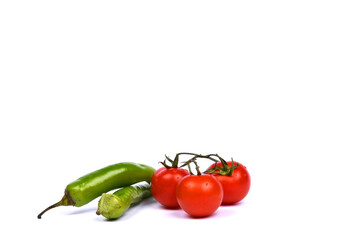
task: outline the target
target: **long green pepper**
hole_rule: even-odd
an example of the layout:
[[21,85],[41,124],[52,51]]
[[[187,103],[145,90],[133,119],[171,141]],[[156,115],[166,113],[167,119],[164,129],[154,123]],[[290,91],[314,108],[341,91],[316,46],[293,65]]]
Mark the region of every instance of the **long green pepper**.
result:
[[98,208],[96,214],[101,215],[108,219],[116,219],[123,215],[125,211],[129,208],[131,204],[137,203],[144,199],[148,198],[148,197],[152,196],[150,185],[146,183],[141,185],[133,186],[128,186],[121,189],[117,191],[112,194],[103,193],[100,199],[98,204]]
[[46,211],[59,206],[74,206],[79,207],[88,203],[98,197],[102,194],[115,189],[128,186],[143,181],[150,183],[152,176],[156,169],[146,165],[129,162],[123,162],[121,163],[114,164],[98,170],[81,177],[73,182],[67,185],[65,189],[65,193],[63,197],[59,202],[52,205],[47,208],[38,215],[39,220]]

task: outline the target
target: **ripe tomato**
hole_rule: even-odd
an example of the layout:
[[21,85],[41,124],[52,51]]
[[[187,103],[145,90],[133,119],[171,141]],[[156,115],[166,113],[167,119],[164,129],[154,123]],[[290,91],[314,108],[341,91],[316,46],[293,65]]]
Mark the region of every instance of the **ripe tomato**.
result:
[[181,179],[176,188],[176,197],[178,202],[180,206],[185,212],[194,217],[204,217],[209,215],[216,211],[220,205],[222,201],[223,195],[222,185],[218,182],[214,176],[205,174],[206,175],[189,175]]
[[157,170],[153,175],[151,179],[151,190],[154,197],[157,201],[166,207],[171,208],[175,208],[180,207],[176,199],[176,187],[179,181],[185,176],[189,175],[189,173],[186,169],[178,168],[168,168],[162,167]]
[[[222,204],[225,205],[229,204],[233,204],[240,201],[245,198],[249,191],[250,187],[250,176],[245,166],[237,162],[233,162],[234,165],[239,165],[233,171],[231,176],[226,175],[212,174],[221,184],[223,188],[224,194]],[[224,165],[220,162],[215,165],[221,167]],[[232,165],[232,161],[228,161],[227,163],[230,167]],[[208,169],[215,167],[213,163]],[[219,173],[219,170],[214,171]]]

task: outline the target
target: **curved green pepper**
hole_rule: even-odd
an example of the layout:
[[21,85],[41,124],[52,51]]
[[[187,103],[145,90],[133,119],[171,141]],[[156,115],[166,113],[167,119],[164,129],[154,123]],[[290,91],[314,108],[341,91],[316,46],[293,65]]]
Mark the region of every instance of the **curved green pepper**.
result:
[[117,191],[112,194],[103,193],[100,199],[98,204],[98,208],[96,214],[100,216],[100,214],[106,218],[110,219],[114,219],[118,218],[123,215],[125,211],[129,208],[131,204],[137,203],[146,198],[152,196],[150,186],[148,183],[136,186],[128,186],[121,189]]
[[59,202],[52,205],[47,208],[38,215],[39,220],[46,211],[59,206],[74,206],[79,207],[88,203],[102,194],[114,189],[131,185],[143,181],[150,183],[152,176],[156,169],[146,165],[129,162],[123,162],[121,163],[114,164],[98,170],[81,177],[73,182],[67,185],[65,189],[65,194]]

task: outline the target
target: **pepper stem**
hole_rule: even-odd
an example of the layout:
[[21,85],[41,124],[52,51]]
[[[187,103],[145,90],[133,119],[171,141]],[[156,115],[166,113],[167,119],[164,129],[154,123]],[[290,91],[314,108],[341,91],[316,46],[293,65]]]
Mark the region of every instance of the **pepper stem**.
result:
[[37,217],[39,219],[41,219],[42,215],[49,210],[59,206],[67,206],[72,205],[74,206],[75,204],[71,197],[70,196],[68,191],[65,191],[65,194],[60,201],[48,207],[40,213]]

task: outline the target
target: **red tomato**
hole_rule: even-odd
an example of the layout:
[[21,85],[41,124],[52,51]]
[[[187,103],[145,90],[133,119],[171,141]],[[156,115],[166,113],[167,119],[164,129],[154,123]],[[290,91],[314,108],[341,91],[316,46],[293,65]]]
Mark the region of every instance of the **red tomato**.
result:
[[154,197],[157,201],[166,207],[171,208],[175,208],[180,207],[176,199],[176,187],[179,181],[185,176],[189,175],[189,173],[186,169],[178,168],[168,168],[162,167],[156,171],[153,175],[151,179],[151,190]]
[[215,177],[206,174],[204,175],[190,175],[185,177],[181,179],[177,186],[176,191],[176,197],[178,202],[180,206],[185,212],[194,217],[204,217],[209,215],[216,211],[219,207],[222,201],[223,196],[223,192],[221,184],[217,181]]
[[[250,176],[245,166],[237,162],[234,162],[234,165],[239,164],[239,166],[234,169],[231,176],[225,175],[213,174],[216,178],[221,184],[223,188],[224,194],[222,204],[225,205],[229,204],[233,204],[240,201],[245,198],[249,191],[250,187]],[[232,165],[232,161],[228,161],[227,163],[230,167]],[[220,162],[216,165],[220,167],[223,166]],[[215,167],[213,163],[208,169]],[[218,173],[218,170],[214,171]]]

